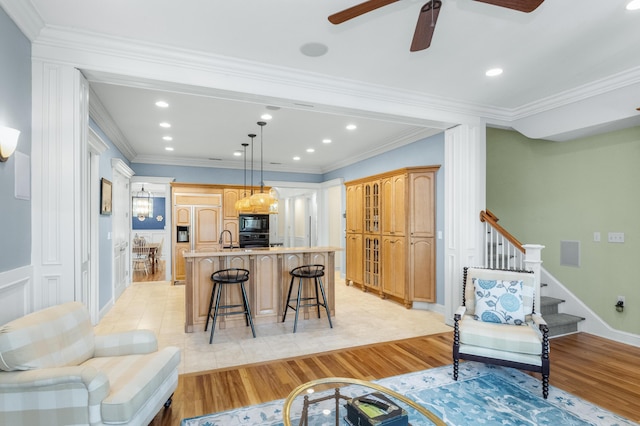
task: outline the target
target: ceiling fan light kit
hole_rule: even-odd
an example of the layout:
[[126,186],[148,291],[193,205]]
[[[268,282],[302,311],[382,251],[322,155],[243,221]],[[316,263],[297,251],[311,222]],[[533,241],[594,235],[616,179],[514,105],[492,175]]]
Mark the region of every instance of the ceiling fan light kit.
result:
[[[414,52],[427,49],[431,45],[431,41],[434,33],[437,20],[442,4],[442,0],[429,0],[420,10],[416,27],[412,41],[410,51]],[[337,25],[387,5],[397,2],[398,0],[369,0],[329,16],[328,19],[331,23]],[[473,0],[526,13],[531,12],[543,3],[544,0]]]

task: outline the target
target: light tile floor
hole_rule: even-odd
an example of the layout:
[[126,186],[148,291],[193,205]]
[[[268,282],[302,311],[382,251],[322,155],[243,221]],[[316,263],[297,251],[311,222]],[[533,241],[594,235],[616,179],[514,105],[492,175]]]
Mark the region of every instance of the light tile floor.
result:
[[255,325],[257,338],[252,338],[250,328],[242,327],[215,331],[213,344],[209,344],[209,333],[202,330],[191,333],[184,333],[184,286],[174,286],[166,282],[136,282],[126,289],[116,303],[95,328],[97,335],[134,329],[151,329],[157,334],[160,347],[173,345],[181,348],[181,364],[179,370],[180,374],[216,369],[380,342],[450,331],[441,314],[429,311],[409,309],[354,287],[345,286],[343,280],[336,276],[336,314],[333,320],[333,329],[329,328],[326,318],[305,320],[299,319],[296,333],[292,333],[294,316],[291,312],[285,323]]

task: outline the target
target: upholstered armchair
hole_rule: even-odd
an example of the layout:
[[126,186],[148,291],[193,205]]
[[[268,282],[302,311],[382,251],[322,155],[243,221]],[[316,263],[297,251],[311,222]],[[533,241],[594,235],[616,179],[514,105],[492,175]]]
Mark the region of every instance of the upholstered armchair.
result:
[[549,350],[548,327],[542,316],[535,312],[540,303],[539,284],[534,275],[528,271],[499,270],[465,267],[463,275],[463,295],[462,304],[454,315],[453,367],[454,380],[458,378],[459,360],[463,359],[541,373],[543,397],[547,399],[549,384]]
[[178,348],[170,347],[158,351],[156,337],[152,331],[141,330],[105,335],[95,335],[87,311],[80,302],[70,302],[45,309],[19,318],[0,327],[0,424],[5,425],[147,425],[163,406],[168,407],[177,384],[180,353]]

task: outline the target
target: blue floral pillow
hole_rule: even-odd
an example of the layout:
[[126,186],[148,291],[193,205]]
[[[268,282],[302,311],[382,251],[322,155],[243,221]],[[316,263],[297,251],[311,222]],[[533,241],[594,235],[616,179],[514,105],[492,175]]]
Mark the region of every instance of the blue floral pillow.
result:
[[519,325],[525,324],[525,317],[522,297],[523,281],[488,280],[473,278],[476,301],[474,319],[486,322]]

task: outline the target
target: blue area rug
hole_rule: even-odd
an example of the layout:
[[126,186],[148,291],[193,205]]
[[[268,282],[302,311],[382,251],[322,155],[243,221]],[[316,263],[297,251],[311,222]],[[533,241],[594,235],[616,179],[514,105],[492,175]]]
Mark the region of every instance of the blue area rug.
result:
[[[580,425],[609,426],[637,425],[632,422],[552,386],[547,400],[542,398],[541,381],[518,370],[470,362],[460,363],[459,381],[454,381],[452,377],[452,366],[447,366],[378,380],[377,383],[404,395],[429,409],[449,426],[488,425],[537,425],[561,426]],[[247,425],[278,426],[283,425],[282,414],[284,399],[254,406],[182,420],[181,426],[216,426]],[[326,418],[319,413],[310,413],[309,426],[328,424]],[[421,421],[409,411],[411,426],[430,425],[428,420]]]

